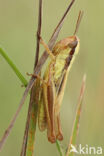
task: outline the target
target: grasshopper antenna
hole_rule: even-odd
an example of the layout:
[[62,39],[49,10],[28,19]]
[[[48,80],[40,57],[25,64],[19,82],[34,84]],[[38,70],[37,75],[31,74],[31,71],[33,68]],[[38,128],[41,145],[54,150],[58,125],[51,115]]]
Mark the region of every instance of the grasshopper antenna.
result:
[[81,20],[83,16],[83,13],[85,12],[81,11],[80,10],[78,17],[75,30],[74,33],[75,36],[78,31]]

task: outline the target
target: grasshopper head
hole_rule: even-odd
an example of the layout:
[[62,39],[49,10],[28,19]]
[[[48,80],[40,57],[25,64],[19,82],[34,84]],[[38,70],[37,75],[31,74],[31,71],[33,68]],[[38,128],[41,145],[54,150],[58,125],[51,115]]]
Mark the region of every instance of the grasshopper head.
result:
[[78,45],[79,41],[79,38],[78,37],[74,35],[75,36],[71,36],[64,39],[60,41],[60,46],[64,48],[68,47],[72,49],[73,48],[74,48]]
[[65,38],[59,42],[60,47],[64,48],[63,49],[68,47],[71,48],[71,49],[76,47],[79,42],[79,38],[76,36],[75,35]]
[[79,43],[79,38],[76,36],[72,36],[68,38],[69,42],[68,40],[68,46],[71,48],[76,48]]
[[[69,36],[69,40],[68,47],[71,48],[72,54],[76,53],[74,54],[77,54],[78,53],[80,45],[80,41],[78,37],[75,35],[70,37]],[[74,53],[73,53],[73,52],[74,52]]]

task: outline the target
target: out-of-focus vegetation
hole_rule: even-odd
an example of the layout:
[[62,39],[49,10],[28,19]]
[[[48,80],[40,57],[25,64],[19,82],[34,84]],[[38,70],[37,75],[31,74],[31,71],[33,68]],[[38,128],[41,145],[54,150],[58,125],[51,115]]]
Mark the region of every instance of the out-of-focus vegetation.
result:
[[[104,10],[103,8],[104,4],[104,0],[97,1],[93,0],[89,1],[77,0],[72,9],[66,20],[59,36],[59,40],[65,37],[69,36],[73,34],[79,10],[84,10],[84,15],[80,27],[78,34],[80,41],[80,51],[72,67],[69,77],[61,110],[61,114],[62,124],[64,135],[63,148],[66,148],[70,137],[75,114],[76,110],[76,102],[77,104],[83,74],[86,72],[87,76],[87,83],[82,115],[81,114],[80,130],[77,142],[78,144],[94,146],[102,146],[103,148],[104,132],[103,118],[104,112],[104,98],[103,94],[104,86],[103,82],[104,76],[103,64],[104,56],[104,48],[103,44],[104,26],[103,18]],[[11,0],[8,1],[0,0],[0,45],[5,48],[6,51],[26,78],[29,79],[25,73],[27,72],[32,73],[33,70],[35,45],[37,22],[37,18],[38,0],[34,1],[20,0],[17,1]],[[8,65],[0,55],[0,138],[8,125],[18,105],[23,92],[25,88],[21,88],[21,83]],[[53,1],[44,0],[43,13],[43,20],[42,33],[43,39],[47,42],[50,36],[62,15],[69,3],[69,1],[59,0],[51,0]],[[28,106],[28,97],[26,102],[19,116],[11,134],[8,139],[4,148],[0,154],[3,156],[18,156],[21,148]],[[39,156],[43,155],[47,156],[51,155],[57,156],[58,154],[56,147],[56,145],[53,145],[48,142],[46,136],[46,132],[41,133],[37,130],[35,149],[36,147],[35,154]],[[42,46],[41,50],[42,52],[44,48]]]

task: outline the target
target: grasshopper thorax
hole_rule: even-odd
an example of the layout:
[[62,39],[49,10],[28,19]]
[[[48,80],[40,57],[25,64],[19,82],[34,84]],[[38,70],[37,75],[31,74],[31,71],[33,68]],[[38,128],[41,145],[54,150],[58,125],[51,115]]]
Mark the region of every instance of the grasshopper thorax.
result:
[[76,46],[77,46],[79,42],[79,38],[78,37],[74,35],[75,36],[71,36],[64,39],[59,42],[61,47],[65,48],[66,49],[68,47],[72,49],[72,48],[76,48]]
[[75,36],[72,36],[65,38],[62,40],[56,43],[55,47],[53,49],[53,53],[56,57],[56,60],[54,64],[54,79],[56,83],[57,83],[57,82],[60,78],[62,75],[65,69],[66,71],[71,65],[71,63],[75,55],[75,53],[78,53],[79,49],[79,41],[78,37],[74,35]]
[[79,41],[78,37],[74,35],[74,36],[67,37],[56,43],[56,44],[53,49],[53,54],[56,56],[60,54],[58,53],[61,53],[62,51],[62,53],[66,51],[67,54],[71,49],[75,48],[73,49],[75,49],[79,43]]

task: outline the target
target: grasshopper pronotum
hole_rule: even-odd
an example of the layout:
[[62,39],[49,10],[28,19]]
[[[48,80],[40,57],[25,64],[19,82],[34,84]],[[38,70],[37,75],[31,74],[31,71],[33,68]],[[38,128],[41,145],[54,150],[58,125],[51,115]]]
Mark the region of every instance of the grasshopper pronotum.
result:
[[51,53],[48,47],[45,43],[41,37],[40,36],[40,41],[43,45],[48,53],[51,59],[49,63],[43,76],[43,79],[39,77],[41,76],[36,75],[32,75],[40,79],[41,79],[42,82],[40,91],[40,95],[38,111],[38,121],[39,129],[42,131],[46,129],[47,129],[47,133],[48,139],[51,143],[53,143],[57,140],[55,139],[62,140],[63,140],[63,137],[60,122],[60,108],[62,101],[64,93],[64,90],[65,88],[68,75],[70,69],[76,53],[78,53],[79,49],[79,40],[77,36],[76,35],[82,15],[82,12],[80,11],[77,22],[75,31],[73,36],[69,37],[66,38],[56,43]]

